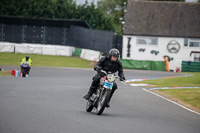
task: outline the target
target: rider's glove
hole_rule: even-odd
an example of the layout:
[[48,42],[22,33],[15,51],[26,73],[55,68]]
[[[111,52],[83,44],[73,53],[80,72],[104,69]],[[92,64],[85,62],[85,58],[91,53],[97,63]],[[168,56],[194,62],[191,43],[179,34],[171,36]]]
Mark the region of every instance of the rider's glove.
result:
[[102,68],[100,66],[96,65],[95,68],[96,71],[99,72],[100,72]]
[[120,77],[120,81],[124,81],[125,79],[124,75],[123,77]]

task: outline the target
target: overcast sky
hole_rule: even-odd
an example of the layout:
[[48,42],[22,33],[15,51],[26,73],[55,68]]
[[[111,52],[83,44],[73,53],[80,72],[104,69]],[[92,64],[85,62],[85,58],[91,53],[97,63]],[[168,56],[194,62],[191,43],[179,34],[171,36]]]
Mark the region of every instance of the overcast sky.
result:
[[[76,1],[77,4],[84,4],[86,0],[73,0]],[[96,5],[98,0],[88,0],[88,3],[90,3],[94,1],[95,5]]]

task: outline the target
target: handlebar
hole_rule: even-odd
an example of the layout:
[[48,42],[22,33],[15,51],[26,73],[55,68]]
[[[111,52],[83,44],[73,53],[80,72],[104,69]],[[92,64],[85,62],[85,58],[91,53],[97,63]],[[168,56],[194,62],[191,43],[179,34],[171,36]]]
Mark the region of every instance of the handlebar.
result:
[[[120,81],[124,82],[126,81],[122,79],[118,76],[114,76],[114,77],[119,79]],[[103,70],[99,71],[103,73],[106,75],[107,75],[107,72]]]
[[125,82],[125,80],[124,80],[118,76],[114,76],[117,78],[122,82]]
[[99,71],[102,72],[107,75],[107,72],[103,70]]

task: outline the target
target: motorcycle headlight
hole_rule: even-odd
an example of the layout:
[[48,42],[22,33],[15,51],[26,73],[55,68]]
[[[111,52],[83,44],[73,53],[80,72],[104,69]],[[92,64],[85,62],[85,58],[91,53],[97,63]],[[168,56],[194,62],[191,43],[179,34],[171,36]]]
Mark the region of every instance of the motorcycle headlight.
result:
[[109,82],[114,82],[115,81],[115,77],[114,74],[109,74],[108,73],[107,78]]

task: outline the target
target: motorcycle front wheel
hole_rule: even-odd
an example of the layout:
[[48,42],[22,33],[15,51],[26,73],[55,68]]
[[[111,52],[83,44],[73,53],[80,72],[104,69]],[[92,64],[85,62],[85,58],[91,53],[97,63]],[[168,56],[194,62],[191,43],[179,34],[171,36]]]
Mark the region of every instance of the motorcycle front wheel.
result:
[[97,109],[97,115],[101,115],[103,112],[106,106],[109,101],[110,95],[111,92],[109,90],[105,89],[103,92],[102,96],[100,97],[98,102]]
[[24,68],[22,68],[22,72],[20,73],[22,73],[22,77],[26,77],[26,72]]

